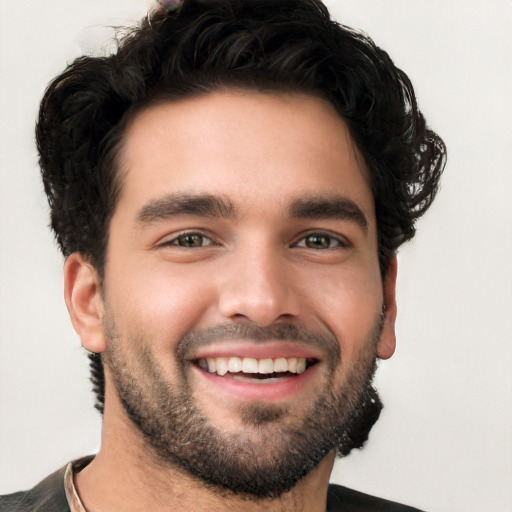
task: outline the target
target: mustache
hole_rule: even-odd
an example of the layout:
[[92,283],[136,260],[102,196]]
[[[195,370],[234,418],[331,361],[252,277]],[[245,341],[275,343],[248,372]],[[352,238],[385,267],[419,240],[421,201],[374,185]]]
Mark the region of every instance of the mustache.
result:
[[187,359],[187,355],[198,349],[220,342],[231,342],[235,343],[242,339],[247,339],[261,343],[276,341],[297,341],[320,350],[334,367],[340,362],[341,358],[340,346],[334,334],[314,332],[300,324],[279,324],[263,327],[253,324],[241,323],[239,324],[222,324],[198,330],[191,331],[183,336],[176,349],[177,358],[183,362]]

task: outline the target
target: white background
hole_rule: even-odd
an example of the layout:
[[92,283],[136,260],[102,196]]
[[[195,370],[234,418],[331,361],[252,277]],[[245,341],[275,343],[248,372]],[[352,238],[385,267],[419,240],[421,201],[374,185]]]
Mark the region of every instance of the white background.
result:
[[[381,364],[377,382],[386,406],[366,448],[337,463],[332,480],[355,488],[432,511],[475,512],[510,512],[512,508],[512,339],[512,174],[511,170],[512,120],[512,1],[504,0],[332,0],[326,3],[340,22],[366,30],[411,77],[427,120],[448,144],[449,157],[440,194],[431,211],[420,222],[416,239],[400,251],[398,348],[394,358]],[[69,460],[99,449],[100,418],[92,405],[87,362],[69,322],[62,297],[62,261],[48,228],[48,210],[38,173],[32,130],[39,102],[47,82],[73,58],[103,42],[106,32],[100,26],[124,24],[143,15],[151,0],[52,0],[38,1],[0,0],[0,396],[0,494],[29,487]]]

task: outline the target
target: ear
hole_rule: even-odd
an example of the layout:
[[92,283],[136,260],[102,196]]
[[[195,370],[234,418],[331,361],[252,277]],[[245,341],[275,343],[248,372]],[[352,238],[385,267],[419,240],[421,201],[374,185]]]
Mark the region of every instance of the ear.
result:
[[383,284],[383,298],[385,307],[382,332],[377,347],[377,356],[382,359],[387,359],[391,357],[395,351],[396,345],[395,325],[397,312],[396,295],[396,290],[397,268],[398,265],[396,255],[391,261],[385,276]]
[[103,352],[106,346],[103,325],[104,307],[101,290],[101,281],[95,268],[78,253],[73,253],[67,258],[64,268],[64,287],[65,301],[75,330],[80,337],[82,346],[88,351],[98,353]]

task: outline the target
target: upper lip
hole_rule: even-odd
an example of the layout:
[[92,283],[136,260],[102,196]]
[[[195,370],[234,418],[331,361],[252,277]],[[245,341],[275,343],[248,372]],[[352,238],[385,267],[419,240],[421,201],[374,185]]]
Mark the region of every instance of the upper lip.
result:
[[192,356],[187,358],[192,361],[200,359],[223,357],[231,357],[263,359],[269,358],[274,359],[282,357],[285,358],[293,358],[320,359],[320,355],[310,348],[298,342],[274,342],[270,341],[260,342],[249,342],[245,340],[239,340],[212,344],[197,350]]

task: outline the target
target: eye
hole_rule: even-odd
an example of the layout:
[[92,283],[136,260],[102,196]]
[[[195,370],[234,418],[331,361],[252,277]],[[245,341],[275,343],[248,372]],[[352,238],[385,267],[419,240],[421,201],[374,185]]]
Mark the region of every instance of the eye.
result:
[[196,248],[208,246],[212,245],[213,241],[208,237],[200,233],[184,233],[164,244],[164,245],[168,245],[177,246],[185,248]]
[[324,233],[312,233],[300,239],[296,246],[301,247],[317,250],[322,250],[331,249],[339,247],[345,247],[349,244],[340,239]]

